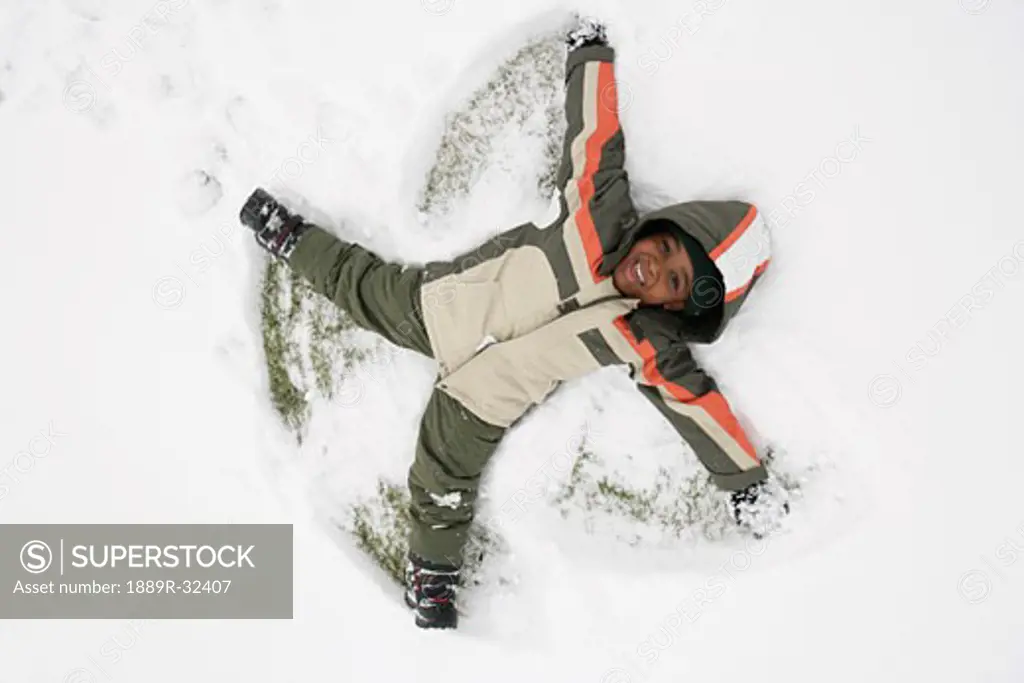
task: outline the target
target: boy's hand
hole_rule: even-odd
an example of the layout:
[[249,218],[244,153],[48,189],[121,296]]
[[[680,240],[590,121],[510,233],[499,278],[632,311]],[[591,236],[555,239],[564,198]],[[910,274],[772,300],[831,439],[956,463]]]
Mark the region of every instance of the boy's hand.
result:
[[570,30],[566,36],[566,42],[570,51],[593,45],[607,45],[607,39],[604,25],[596,19],[589,17],[581,17],[577,16],[577,26]]
[[738,525],[759,539],[772,532],[780,526],[782,518],[790,512],[789,493],[775,480],[771,478],[729,493],[729,503],[734,519]]
[[290,256],[300,237],[309,227],[299,215],[290,213],[266,191],[258,187],[249,197],[240,212],[240,221],[255,233],[256,242],[275,257],[285,260]]

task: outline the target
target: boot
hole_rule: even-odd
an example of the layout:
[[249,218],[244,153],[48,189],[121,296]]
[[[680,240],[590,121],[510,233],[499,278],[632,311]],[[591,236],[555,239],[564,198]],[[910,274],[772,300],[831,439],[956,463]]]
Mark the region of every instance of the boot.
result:
[[415,624],[421,628],[456,628],[458,619],[456,603],[456,592],[459,581],[459,569],[431,563],[409,554],[406,572],[406,585],[405,602],[410,608],[415,610]]
[[275,257],[287,261],[302,235],[308,227],[301,216],[291,213],[267,192],[261,188],[257,188],[247,200],[240,213],[240,221],[255,233],[256,242]]

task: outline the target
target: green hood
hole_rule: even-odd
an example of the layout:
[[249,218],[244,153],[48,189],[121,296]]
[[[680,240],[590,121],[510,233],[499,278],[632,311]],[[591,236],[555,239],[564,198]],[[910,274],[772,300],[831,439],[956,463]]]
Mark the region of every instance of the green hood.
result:
[[[618,247],[604,259],[601,271],[609,276],[649,225],[656,221],[670,221],[697,240],[709,255],[722,275],[725,287],[719,312],[707,325],[685,331],[690,342],[709,343],[718,338],[728,323],[739,310],[756,281],[768,263],[770,254],[769,236],[766,224],[754,205],[738,201],[697,201],[676,204],[647,214],[626,229]],[[680,319],[679,313],[670,315]],[[698,280],[694,287],[702,286]]]

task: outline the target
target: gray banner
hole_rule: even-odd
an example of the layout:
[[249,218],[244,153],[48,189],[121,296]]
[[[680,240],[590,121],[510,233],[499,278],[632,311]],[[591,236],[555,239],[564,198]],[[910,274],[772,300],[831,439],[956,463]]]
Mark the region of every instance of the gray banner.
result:
[[0,525],[0,619],[91,618],[175,618],[290,619],[293,615],[293,530],[291,525]]

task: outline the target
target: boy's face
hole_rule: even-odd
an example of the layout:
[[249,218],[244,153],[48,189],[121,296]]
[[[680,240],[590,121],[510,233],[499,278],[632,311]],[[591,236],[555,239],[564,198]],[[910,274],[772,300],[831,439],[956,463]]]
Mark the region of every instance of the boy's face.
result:
[[670,232],[647,236],[637,241],[613,272],[613,281],[617,289],[626,296],[639,299],[644,306],[661,306],[669,310],[682,310],[691,290],[694,276],[693,265],[685,249]]

